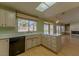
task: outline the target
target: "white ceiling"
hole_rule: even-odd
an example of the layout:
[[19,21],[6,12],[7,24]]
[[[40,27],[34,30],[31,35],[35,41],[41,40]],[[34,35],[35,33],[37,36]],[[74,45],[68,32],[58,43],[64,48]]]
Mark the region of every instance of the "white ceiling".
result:
[[57,19],[59,19],[61,22],[66,23],[75,23],[79,22],[79,7],[77,8],[75,8],[66,12],[63,13],[65,14],[60,13],[62,14],[58,14],[56,15]]
[[[23,13],[27,13],[32,15],[37,16],[41,18],[44,18],[49,20],[56,20],[54,19],[54,16],[56,16],[58,14],[58,15],[61,15],[62,12],[65,12],[71,9],[76,8],[76,7],[79,7],[79,3],[78,2],[58,2],[52,6],[52,7],[47,10],[46,11],[42,13],[38,11],[37,11],[35,9],[40,4],[40,2],[0,2],[1,5],[7,6],[19,11],[23,12]],[[64,15],[64,18],[63,17],[64,21],[68,20],[68,19],[64,19],[64,18],[68,18],[70,16],[70,20],[72,16],[71,15]],[[59,17],[60,19],[62,19],[62,17],[58,16],[57,17]],[[66,22],[69,23],[70,21]],[[73,14],[73,13],[72,14]],[[66,16],[67,16],[67,17]]]

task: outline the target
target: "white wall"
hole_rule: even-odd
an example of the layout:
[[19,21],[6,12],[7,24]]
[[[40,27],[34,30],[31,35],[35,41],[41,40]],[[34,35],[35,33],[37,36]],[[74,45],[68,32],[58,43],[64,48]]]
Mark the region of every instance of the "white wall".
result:
[[79,31],[79,23],[74,23],[76,24],[71,24],[70,26],[70,30],[75,31]]
[[73,39],[71,33],[71,31],[79,31],[79,23],[74,23],[76,24],[70,24],[70,39]]
[[64,14],[60,13],[62,14],[57,15],[57,16],[60,20],[61,22],[66,23],[71,23],[72,24],[78,22],[79,24],[79,6],[78,8],[74,8],[68,11],[64,12]]

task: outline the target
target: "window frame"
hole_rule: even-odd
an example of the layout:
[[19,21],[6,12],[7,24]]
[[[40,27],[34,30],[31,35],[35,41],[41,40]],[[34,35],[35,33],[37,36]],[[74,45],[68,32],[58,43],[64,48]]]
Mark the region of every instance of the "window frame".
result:
[[37,31],[37,21],[30,19],[29,18],[28,26],[29,28],[29,22],[31,21],[36,22],[36,31],[34,31],[34,25],[33,27],[33,31],[30,31],[28,27],[28,31],[29,30],[28,32],[35,32]]
[[[21,20],[25,20],[27,19],[21,18],[17,18],[17,24],[19,19]],[[17,31],[20,32],[28,32],[29,30],[27,28],[27,31]],[[17,25],[18,26],[17,29],[19,29],[18,23]],[[29,20],[27,20],[27,21],[28,21]],[[27,24],[27,26],[28,26],[28,25]]]
[[[53,30],[52,30],[53,33],[52,35],[54,35],[54,25],[51,23],[49,26],[50,27],[49,29],[50,29],[49,31],[50,31],[50,33],[51,33],[51,25],[52,25]],[[51,34],[50,35],[51,35]]]
[[[49,35],[49,24],[45,23],[44,24],[44,25],[48,25],[48,34],[45,34],[45,30],[44,33],[45,35]],[[44,26],[44,28],[45,28],[45,27]]]
[[44,25],[47,24],[48,26],[48,34],[43,33],[46,35],[51,35],[50,32],[50,25],[53,25],[53,32],[52,36],[54,33],[54,27],[53,23],[45,22],[44,21]]
[[[28,19],[19,17],[17,17],[17,23],[18,23],[18,19],[21,19],[29,21],[28,22],[28,31],[20,31],[23,32],[36,32],[37,30],[37,21],[32,19]],[[34,25],[33,27],[33,31],[30,31],[29,28],[30,27],[29,24],[30,21],[36,22],[36,31],[34,31]],[[19,29],[17,26],[17,31]],[[17,25],[18,25],[19,24],[17,24]]]

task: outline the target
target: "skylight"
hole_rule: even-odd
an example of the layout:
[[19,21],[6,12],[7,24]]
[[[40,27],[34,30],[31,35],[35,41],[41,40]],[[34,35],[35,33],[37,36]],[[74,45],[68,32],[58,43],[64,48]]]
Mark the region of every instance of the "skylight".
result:
[[41,12],[42,12],[48,9],[49,7],[43,3],[42,3],[35,9],[37,10]]
[[37,6],[36,9],[38,11],[43,12],[49,8],[49,7],[53,6],[56,2],[43,2]]
[[54,5],[56,2],[43,2],[46,4],[50,7]]

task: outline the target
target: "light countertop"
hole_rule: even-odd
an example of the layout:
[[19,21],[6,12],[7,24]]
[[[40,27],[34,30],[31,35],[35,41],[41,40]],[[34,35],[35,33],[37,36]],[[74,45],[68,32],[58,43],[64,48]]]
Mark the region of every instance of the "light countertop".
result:
[[[36,32],[34,33],[12,33],[8,34],[10,33],[6,34],[0,34],[0,39],[10,38],[15,37],[24,36],[28,36],[40,34],[44,35],[46,35],[40,32]],[[56,37],[62,35],[60,34],[55,34],[53,35],[47,35],[50,36],[55,36]]]
[[27,36],[40,34],[39,32],[35,33],[18,33],[6,34],[0,34],[0,39],[9,38],[22,36]]

